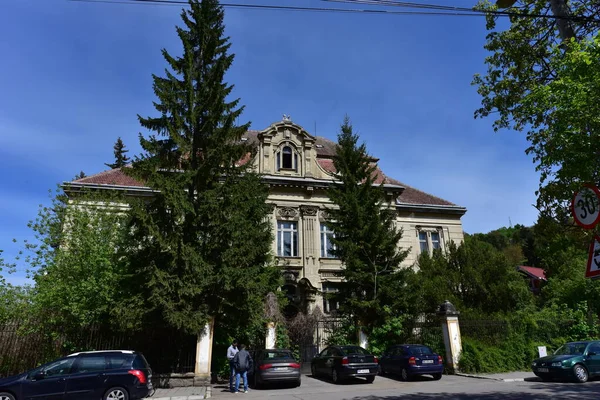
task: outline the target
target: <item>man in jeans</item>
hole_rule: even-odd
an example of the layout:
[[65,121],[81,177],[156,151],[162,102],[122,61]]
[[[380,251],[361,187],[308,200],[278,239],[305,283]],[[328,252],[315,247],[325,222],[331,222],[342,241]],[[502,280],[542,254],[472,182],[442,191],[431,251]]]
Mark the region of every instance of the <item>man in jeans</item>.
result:
[[234,358],[235,356],[238,352],[239,351],[237,347],[238,343],[235,339],[232,344],[227,350],[227,358],[229,362],[230,368],[230,377],[229,382],[230,390],[233,394],[234,392],[234,380],[236,376],[236,372],[234,364]]
[[248,393],[248,383],[247,372],[251,369],[253,365],[253,361],[249,353],[245,350],[245,346],[243,343],[240,347],[240,351],[235,355],[234,360],[234,365],[236,373],[235,392],[233,393],[239,393],[240,374],[243,379],[244,389],[244,393]]

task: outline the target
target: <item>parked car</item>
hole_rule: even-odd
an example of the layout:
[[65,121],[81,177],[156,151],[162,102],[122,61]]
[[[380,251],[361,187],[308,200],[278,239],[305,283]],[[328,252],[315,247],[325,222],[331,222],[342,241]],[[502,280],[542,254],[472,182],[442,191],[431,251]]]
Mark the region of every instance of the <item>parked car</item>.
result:
[[399,374],[402,380],[409,381],[413,376],[420,375],[432,375],[435,380],[441,379],[444,367],[442,357],[434,352],[430,347],[424,345],[408,344],[390,346],[383,355],[380,362],[380,371],[381,375],[390,374]]
[[565,344],[558,349],[551,355],[536,359],[532,363],[532,369],[535,375],[539,377],[543,380],[562,379],[573,379],[578,382],[583,383],[587,381],[589,377],[600,375],[600,341],[582,341],[580,342],[570,342]]
[[85,352],[72,354],[66,357],[58,359],[22,374],[0,380],[0,400],[11,400],[48,399],[55,400],[126,400],[141,399],[154,392],[151,381],[152,375],[150,367],[143,355],[136,351],[109,351]]
[[350,377],[364,377],[368,383],[373,383],[378,372],[378,359],[363,348],[355,345],[347,345],[345,346],[331,346],[326,348],[319,354],[315,356],[311,362],[311,372],[313,377],[322,376],[330,377],[336,384]]
[[249,374],[249,381],[253,383],[254,387],[258,388],[266,384],[279,382],[290,383],[297,387],[301,385],[301,377],[300,364],[295,360],[291,351],[286,349],[267,349],[254,351],[252,355],[254,362],[253,368]]

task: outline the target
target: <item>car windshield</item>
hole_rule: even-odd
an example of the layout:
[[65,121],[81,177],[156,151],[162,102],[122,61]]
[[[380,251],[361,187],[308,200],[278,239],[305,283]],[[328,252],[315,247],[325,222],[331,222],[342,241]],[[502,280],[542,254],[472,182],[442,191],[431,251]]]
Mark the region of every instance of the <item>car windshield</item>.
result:
[[346,346],[342,347],[342,349],[346,354],[351,355],[357,354],[362,355],[369,355],[369,354],[366,350],[361,347],[357,346]]
[[429,347],[425,346],[413,346],[415,347],[410,347],[409,350],[410,354],[411,354],[432,355],[433,353],[431,349]]
[[269,351],[264,353],[264,358],[265,360],[274,359],[293,359],[293,358],[290,352],[282,351]]
[[586,348],[587,343],[568,343],[562,346],[554,352],[554,355],[582,355],[584,352]]

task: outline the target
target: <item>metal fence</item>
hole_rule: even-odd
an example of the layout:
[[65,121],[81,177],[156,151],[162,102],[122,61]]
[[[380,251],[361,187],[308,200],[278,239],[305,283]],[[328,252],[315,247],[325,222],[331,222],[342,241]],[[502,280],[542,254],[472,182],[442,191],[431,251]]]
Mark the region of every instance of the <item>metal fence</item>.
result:
[[183,334],[172,329],[161,327],[154,327],[144,331],[132,333],[128,332],[116,332],[108,328],[95,326],[82,329],[74,335],[58,337],[53,337],[37,332],[28,332],[25,327],[16,322],[0,326],[0,376],[7,376],[23,372],[40,364],[76,351],[106,350],[113,349],[126,349],[139,351],[143,353],[150,364],[155,373],[181,373],[194,372],[195,364],[196,336]]

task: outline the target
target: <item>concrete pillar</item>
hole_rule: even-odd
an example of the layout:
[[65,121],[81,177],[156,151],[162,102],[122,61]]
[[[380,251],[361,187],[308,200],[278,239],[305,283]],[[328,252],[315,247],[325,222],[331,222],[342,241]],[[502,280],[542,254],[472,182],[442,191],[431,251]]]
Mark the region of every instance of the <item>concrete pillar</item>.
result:
[[205,327],[203,331],[199,334],[197,339],[196,356],[195,369],[194,384],[210,384],[211,380],[211,371],[212,349],[214,326],[214,318],[211,318]]
[[368,346],[368,336],[364,331],[362,328],[360,328],[358,333],[359,339],[359,346],[365,348],[365,350]]
[[265,349],[275,349],[277,344],[276,341],[276,325],[274,322],[271,322],[267,323],[266,337],[265,344]]
[[437,313],[441,320],[442,331],[446,352],[446,365],[451,372],[454,373],[458,371],[458,364],[462,350],[461,338],[458,317],[459,313],[456,309],[454,305],[447,300],[439,306]]

